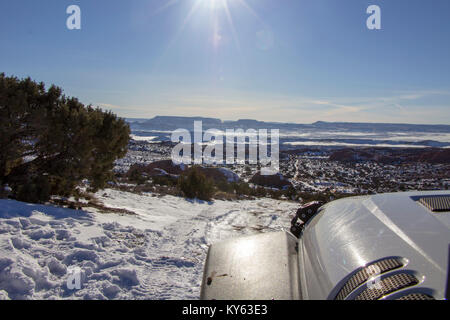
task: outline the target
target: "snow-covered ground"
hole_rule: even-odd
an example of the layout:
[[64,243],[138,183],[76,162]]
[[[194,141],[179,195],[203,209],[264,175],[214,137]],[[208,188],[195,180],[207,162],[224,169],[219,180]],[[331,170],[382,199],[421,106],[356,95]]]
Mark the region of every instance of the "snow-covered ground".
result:
[[[209,244],[232,237],[289,228],[290,219],[298,207],[298,203],[268,199],[237,201],[216,201],[209,203],[168,196],[159,197],[153,194],[140,195],[108,189],[97,192],[96,197],[108,207],[123,208],[132,211],[136,215],[125,215],[101,213],[95,209],[73,210],[49,206],[29,204],[10,200],[0,200],[0,299],[188,299],[197,299],[199,295],[204,261]],[[77,273],[81,281],[81,289],[70,289],[67,283],[74,285]]]

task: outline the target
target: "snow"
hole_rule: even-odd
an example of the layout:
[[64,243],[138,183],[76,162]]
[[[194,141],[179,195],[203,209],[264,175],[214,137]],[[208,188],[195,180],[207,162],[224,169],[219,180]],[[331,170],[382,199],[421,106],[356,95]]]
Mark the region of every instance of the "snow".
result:
[[431,146],[424,144],[396,144],[382,143],[374,142],[373,144],[363,143],[340,142],[326,141],[289,141],[284,143],[285,145],[298,146],[323,146],[346,147],[382,147],[387,148],[385,147],[394,148],[427,148]]
[[[132,211],[135,215],[99,213],[95,208],[86,208],[82,211],[42,205],[24,203],[11,200],[0,200],[0,300],[7,299],[199,299],[204,260],[210,243],[243,235],[280,230],[289,227],[290,217],[298,207],[298,203],[268,199],[205,202],[170,196],[158,196],[150,193],[141,195],[107,189],[99,192],[95,195],[106,207],[123,208]],[[73,281],[74,270],[78,272],[81,285],[79,289],[69,286],[69,280]]]
[[136,141],[145,141],[150,143],[153,142],[153,143],[158,142],[153,140],[159,137],[155,136],[140,136],[133,134],[130,135],[131,139],[132,139]]

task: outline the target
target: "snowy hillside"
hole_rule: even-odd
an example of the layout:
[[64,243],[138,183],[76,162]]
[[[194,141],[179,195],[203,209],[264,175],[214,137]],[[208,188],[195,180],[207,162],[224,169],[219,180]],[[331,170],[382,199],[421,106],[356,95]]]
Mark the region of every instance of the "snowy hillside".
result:
[[[239,201],[215,201],[211,203],[193,201],[171,196],[158,197],[152,194],[139,195],[112,190],[103,190],[95,195],[106,207],[126,209],[136,214],[125,215],[101,213],[94,209],[86,208],[82,211],[30,204],[9,200],[0,200],[0,299],[195,299],[199,297],[204,258],[209,244],[216,241],[247,234],[280,230],[289,226],[290,217],[298,207],[297,203],[267,199]],[[81,269],[81,289],[70,290],[67,285],[67,279],[75,267]]]

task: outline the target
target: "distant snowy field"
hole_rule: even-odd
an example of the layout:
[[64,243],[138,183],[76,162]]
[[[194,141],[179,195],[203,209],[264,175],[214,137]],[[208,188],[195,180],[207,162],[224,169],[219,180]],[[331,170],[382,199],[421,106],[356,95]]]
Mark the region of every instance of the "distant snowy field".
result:
[[[97,193],[96,197],[108,207],[125,208],[137,215],[104,214],[88,208],[80,211],[49,206],[28,204],[11,200],[0,200],[0,299],[199,299],[203,265],[209,244],[229,238],[250,234],[288,229],[291,217],[299,205],[293,202],[264,199],[240,201],[216,201],[209,203],[188,200],[171,196],[158,197],[152,194],[139,195],[107,189]],[[68,275],[75,266],[81,270],[81,290],[67,288]]]
[[[307,131],[303,130],[293,131],[280,130],[280,148],[289,147],[300,147],[298,146],[311,147],[319,146],[326,147],[385,147],[408,148],[420,148],[433,147],[450,148],[450,133],[446,132],[387,132],[383,131],[379,132],[370,132],[348,131],[343,130],[327,131],[319,130]],[[154,130],[148,132],[138,130],[133,132],[132,138],[137,141],[146,141],[151,143],[155,143],[161,141],[170,141],[171,137],[170,132]]]

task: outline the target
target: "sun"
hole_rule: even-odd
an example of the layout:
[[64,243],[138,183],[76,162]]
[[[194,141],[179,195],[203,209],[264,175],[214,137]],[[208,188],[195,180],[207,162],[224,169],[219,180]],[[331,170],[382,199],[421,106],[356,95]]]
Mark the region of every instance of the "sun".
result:
[[210,9],[214,10],[219,9],[223,9],[227,7],[228,5],[227,0],[201,0],[204,4],[205,5],[209,7]]
[[[227,28],[231,31],[234,43],[239,52],[240,50],[239,38],[237,30],[236,30],[232,14],[232,7],[236,10],[244,10],[259,20],[264,26],[264,21],[259,17],[251,6],[247,2],[247,0],[190,0],[191,6],[185,17],[180,23],[180,28],[170,42],[169,47],[173,44],[183,31],[188,23],[193,20],[197,13],[201,16],[206,14],[211,16],[213,21],[214,21],[212,29],[212,41],[213,47],[217,49],[221,41],[222,37],[219,32],[219,29],[223,29]],[[157,10],[160,13],[171,7],[175,6],[185,0],[168,0],[165,5]],[[223,14],[226,18],[227,26],[219,26],[220,22],[218,17]]]

